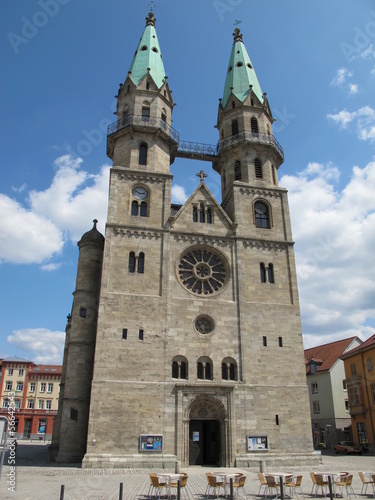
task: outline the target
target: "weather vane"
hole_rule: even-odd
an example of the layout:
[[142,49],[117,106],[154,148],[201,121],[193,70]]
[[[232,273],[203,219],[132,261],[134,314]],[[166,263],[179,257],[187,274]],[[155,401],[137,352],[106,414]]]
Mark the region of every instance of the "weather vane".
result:
[[243,22],[240,20],[235,20],[234,26],[239,27],[237,26]]
[[152,13],[155,7],[155,4],[153,0],[151,0],[151,2],[149,6],[150,8],[150,10]]

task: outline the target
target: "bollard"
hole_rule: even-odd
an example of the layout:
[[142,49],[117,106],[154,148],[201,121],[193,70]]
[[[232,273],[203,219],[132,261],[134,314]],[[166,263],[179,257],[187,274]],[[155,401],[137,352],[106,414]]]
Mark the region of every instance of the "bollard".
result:
[[284,480],[283,476],[280,476],[279,481],[280,479],[280,494],[281,500],[284,500],[284,485],[283,480]]
[[177,500],[180,500],[181,496],[181,492],[180,479],[178,479],[177,484]]
[[333,500],[333,496],[332,483],[332,479],[330,475],[328,475],[328,482],[329,490],[330,500]]
[[64,496],[65,486],[63,485],[61,485],[60,496],[60,500],[64,500]]
[[233,500],[234,496],[233,483],[233,478],[230,478],[230,500]]
[[123,500],[123,483],[120,483],[119,492],[119,500]]

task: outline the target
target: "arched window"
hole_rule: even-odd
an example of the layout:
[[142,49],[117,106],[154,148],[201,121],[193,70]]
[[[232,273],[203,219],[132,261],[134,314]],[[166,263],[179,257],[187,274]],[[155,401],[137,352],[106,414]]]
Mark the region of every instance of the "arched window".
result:
[[257,202],[254,204],[255,220],[255,224],[257,228],[270,228],[270,224],[269,211],[268,207],[265,203],[261,202]]
[[206,363],[205,368],[205,379],[208,380],[212,380],[212,374],[211,365],[210,363]]
[[259,130],[258,129],[258,122],[256,118],[254,117],[252,117],[251,120],[251,131],[253,135],[258,135]]
[[208,208],[206,214],[206,221],[208,224],[212,224],[212,213],[210,208]]
[[242,178],[241,162],[238,160],[236,160],[234,166],[234,176],[235,180],[241,180]]
[[237,365],[234,359],[230,358],[227,358],[222,361],[222,379],[225,380],[237,380]]
[[200,358],[197,363],[197,378],[203,380],[212,380],[213,378],[212,361],[208,358]]
[[187,359],[181,356],[176,356],[178,357],[175,357],[172,363],[172,378],[181,379],[187,379],[188,370],[187,367]]
[[151,82],[147,81],[146,86],[146,90],[150,90],[150,83]]
[[142,252],[141,251],[138,257],[138,261],[137,272],[141,274],[145,273],[144,272],[145,256],[146,255]]
[[205,223],[205,212],[204,205],[202,202],[200,205],[199,220],[201,223]]
[[258,178],[263,178],[263,170],[261,162],[259,158],[255,158],[254,162],[255,172],[255,177]]
[[198,222],[198,210],[196,206],[193,206],[193,222]]
[[146,143],[142,143],[140,144],[139,153],[139,165],[147,165],[147,154],[148,148]]
[[260,263],[260,275],[261,283],[266,283],[266,270],[264,262]]
[[237,135],[239,132],[238,122],[237,120],[233,120],[232,123],[232,135]]
[[135,254],[134,252],[130,252],[129,255],[129,266],[128,268],[130,273],[134,273],[135,271]]
[[187,379],[187,363],[183,361],[182,360],[180,367],[180,378],[183,379]]
[[232,106],[233,110],[235,107],[235,103],[236,102],[232,101]]
[[230,380],[236,380],[237,378],[236,371],[236,367],[234,363],[231,363],[230,366]]
[[202,362],[198,362],[197,365],[197,378],[199,379],[203,379],[203,364]]
[[228,380],[228,374],[227,365],[226,363],[222,363],[222,379],[224,380]]
[[131,215],[134,216],[138,216],[138,202],[134,200],[132,203],[131,208]]
[[148,106],[144,106],[143,108],[142,106],[142,121],[147,122],[149,122],[150,116],[150,108]]
[[173,361],[172,366],[172,378],[176,378],[177,380],[178,376],[178,365],[177,361]]
[[272,263],[269,263],[268,266],[268,281],[269,283],[273,283],[275,282],[274,275],[274,267]]
[[143,201],[142,203],[141,201],[140,208],[140,216],[143,217],[147,217],[147,203]]

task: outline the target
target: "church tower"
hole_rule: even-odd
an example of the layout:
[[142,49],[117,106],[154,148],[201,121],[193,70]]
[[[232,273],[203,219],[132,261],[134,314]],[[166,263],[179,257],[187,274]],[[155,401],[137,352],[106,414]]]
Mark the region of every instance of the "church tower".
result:
[[[155,15],[150,12],[124,84],[120,85],[117,97],[117,121],[108,128],[107,154],[113,161],[110,178],[108,217],[106,226],[86,450],[82,467],[147,467],[174,468],[180,465],[259,466],[259,460],[268,465],[314,463],[293,245],[286,190],[278,185],[278,170],[285,156],[272,131],[273,118],[266,95],[262,91],[238,28],[234,31],[234,40],[217,119],[219,142],[214,146],[182,142],[170,123],[174,105],[155,28]],[[206,185],[203,168],[198,174],[197,187],[183,205],[171,205],[171,163],[180,156],[212,163],[213,169],[221,176],[222,204],[218,203]],[[75,415],[82,430],[87,424],[87,415],[83,409]],[[67,356],[66,381],[72,370]],[[68,416],[66,411],[61,418],[61,430]],[[60,451],[65,437],[60,432]]]

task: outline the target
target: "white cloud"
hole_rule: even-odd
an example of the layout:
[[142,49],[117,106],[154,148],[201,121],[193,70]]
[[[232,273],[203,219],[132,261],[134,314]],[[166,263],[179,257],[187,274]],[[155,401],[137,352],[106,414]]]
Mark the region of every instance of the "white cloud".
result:
[[352,77],[353,76],[352,72],[349,69],[345,68],[342,68],[338,69],[335,76],[331,82],[331,85],[337,87],[341,87],[345,84],[347,79]]
[[175,203],[182,204],[186,201],[188,197],[186,194],[184,187],[177,185],[173,185],[172,188],[172,202]]
[[349,93],[353,95],[358,93],[359,91],[359,89],[358,84],[349,84]]
[[311,163],[299,175],[282,177],[279,183],[289,189],[289,201],[292,221],[293,235],[296,242],[296,258],[305,345],[315,345],[355,335],[363,339],[372,333],[371,322],[375,323],[375,262],[373,258],[373,250],[375,243],[375,162],[371,162],[364,168],[354,167],[350,181],[341,191],[336,186],[337,177],[336,166]]
[[370,44],[368,48],[360,53],[360,57],[363,59],[375,58],[375,50],[373,44]]
[[43,191],[30,190],[25,206],[5,195],[0,194],[0,212],[2,216],[0,220],[0,261],[18,264],[43,264],[43,270],[50,271],[56,269],[59,264],[48,262],[54,257],[58,256],[63,249],[64,243],[70,239],[76,243],[84,233],[91,228],[94,217],[99,220],[98,228],[103,234],[107,215],[109,171],[109,166],[103,166],[96,175],[90,174],[81,168],[82,159],[74,159],[68,155],[64,155],[55,161],[56,172],[51,185]]
[[356,129],[358,138],[362,140],[368,140],[372,141],[375,140],[375,110],[369,106],[364,106],[356,111],[350,112],[345,109],[336,114],[328,114],[327,118],[331,120],[342,128],[344,129],[347,128],[350,123],[354,121],[356,122]]
[[38,364],[62,364],[65,338],[65,333],[60,331],[53,331],[42,328],[17,330],[7,337],[7,341],[16,348],[25,352],[27,357],[35,363]]

